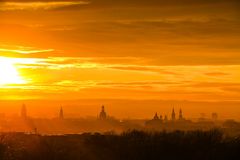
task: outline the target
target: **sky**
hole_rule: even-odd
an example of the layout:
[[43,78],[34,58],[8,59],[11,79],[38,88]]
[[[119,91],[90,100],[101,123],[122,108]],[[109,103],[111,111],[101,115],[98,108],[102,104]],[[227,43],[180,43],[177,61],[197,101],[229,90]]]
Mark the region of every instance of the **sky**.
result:
[[[240,2],[236,0],[146,0],[49,0],[0,0],[0,100],[59,100],[72,101],[82,99],[99,99],[179,101],[217,102],[222,101],[232,103],[240,100]],[[232,113],[240,113],[240,108],[233,107]],[[129,110],[130,103],[125,107]],[[227,110],[226,106],[222,112]]]

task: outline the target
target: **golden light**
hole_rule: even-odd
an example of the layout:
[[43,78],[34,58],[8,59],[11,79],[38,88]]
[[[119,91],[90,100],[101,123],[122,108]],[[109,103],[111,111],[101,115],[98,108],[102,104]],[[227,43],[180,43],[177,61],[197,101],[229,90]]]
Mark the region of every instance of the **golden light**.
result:
[[14,63],[11,58],[0,57],[0,85],[18,84],[24,84],[25,82],[25,81],[20,75]]

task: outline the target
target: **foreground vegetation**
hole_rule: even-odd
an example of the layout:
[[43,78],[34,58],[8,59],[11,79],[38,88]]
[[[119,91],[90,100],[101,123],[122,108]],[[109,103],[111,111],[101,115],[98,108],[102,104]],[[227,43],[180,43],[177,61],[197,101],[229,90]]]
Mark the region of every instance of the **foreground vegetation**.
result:
[[110,133],[102,134],[95,133],[95,134],[86,133],[81,135],[58,135],[52,136],[30,135],[19,133],[2,133],[0,136],[0,160],[81,160],[138,160],[165,159],[170,160],[174,159],[195,160],[215,160],[240,159],[240,137],[231,137],[231,138],[224,136],[219,130],[213,130],[209,131],[191,131],[187,132],[177,131],[168,133],[166,132],[156,132],[152,133],[139,131],[131,131],[123,133],[120,135]]

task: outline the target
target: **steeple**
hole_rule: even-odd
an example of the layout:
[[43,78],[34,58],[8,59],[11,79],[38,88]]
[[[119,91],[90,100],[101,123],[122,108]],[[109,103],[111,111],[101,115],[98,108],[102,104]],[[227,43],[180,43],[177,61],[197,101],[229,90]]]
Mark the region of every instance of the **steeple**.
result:
[[102,109],[100,113],[99,117],[101,120],[105,120],[107,117],[107,115],[105,111],[105,107],[103,106],[102,105]]
[[26,117],[27,119],[27,110],[25,104],[23,104],[21,110],[21,117],[25,119]]
[[172,120],[174,121],[176,118],[174,108],[172,110]]
[[156,112],[153,118],[153,120],[158,120],[159,118],[157,113]]
[[64,119],[64,115],[62,107],[60,109],[59,115],[59,119]]
[[183,120],[183,116],[182,109],[180,109],[179,114],[179,120]]

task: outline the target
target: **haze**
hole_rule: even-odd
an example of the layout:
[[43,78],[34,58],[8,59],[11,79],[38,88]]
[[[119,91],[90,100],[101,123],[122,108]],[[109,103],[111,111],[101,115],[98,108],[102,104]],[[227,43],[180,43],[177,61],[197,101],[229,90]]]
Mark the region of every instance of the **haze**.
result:
[[26,103],[29,111],[34,116],[53,116],[58,113],[59,105],[63,106],[67,116],[95,116],[101,105],[105,104],[111,115],[124,118],[130,117],[139,118],[146,118],[157,112],[170,112],[173,105],[183,108],[187,116],[192,118],[197,117],[202,113],[218,112],[221,118],[233,118],[240,119],[240,17],[240,4],[238,0],[181,0],[181,2],[177,0],[121,0],[115,1],[102,0],[0,0],[0,113],[18,114],[22,103]]

